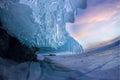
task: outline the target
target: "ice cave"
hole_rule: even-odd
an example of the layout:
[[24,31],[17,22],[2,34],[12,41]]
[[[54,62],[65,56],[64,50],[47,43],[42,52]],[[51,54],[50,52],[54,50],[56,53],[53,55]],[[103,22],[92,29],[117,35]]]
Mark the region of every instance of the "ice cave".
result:
[[67,51],[81,53],[83,52],[82,46],[70,36],[66,30],[65,26],[67,22],[74,22],[74,17],[77,13],[77,8],[85,8],[86,6],[86,0],[76,0],[76,2],[74,2],[74,0],[34,0],[1,0],[0,3],[0,15],[1,21],[3,24],[3,25],[2,29],[6,30],[10,35],[18,39],[21,43],[26,45],[30,47],[36,47],[42,49],[43,52],[47,48],[48,50],[57,52],[62,51]]
[[[116,75],[116,77],[119,70],[117,70],[116,69],[118,65],[118,57],[120,56],[117,56],[119,51],[114,54],[113,56],[110,52],[110,54],[100,54],[103,58],[104,62],[101,61],[101,57],[99,55],[95,55],[93,54],[89,56],[88,54],[81,54],[85,52],[84,51],[83,47],[81,45],[78,41],[74,39],[66,29],[66,24],[69,23],[73,23],[75,22],[75,18],[78,13],[78,9],[79,9],[83,10],[87,8],[87,0],[0,0],[0,80],[118,80],[118,78],[113,76],[109,77],[109,72],[107,76],[104,76],[103,72],[98,70],[98,72],[90,73],[92,72],[99,68],[99,67],[103,69],[100,70],[106,70],[103,66],[107,64],[111,59],[115,58],[116,63],[114,64],[116,68],[112,67],[112,71],[116,70],[117,71]],[[111,61],[112,63],[107,65],[107,66],[111,66],[111,64],[115,61]],[[110,57],[106,60],[105,58],[106,56]],[[73,55],[66,55],[64,54],[69,54],[71,53]],[[96,77],[97,73],[99,76]],[[56,55],[58,54],[63,54],[61,55]],[[120,44],[119,42],[116,44]],[[93,1],[95,0],[90,0]]]

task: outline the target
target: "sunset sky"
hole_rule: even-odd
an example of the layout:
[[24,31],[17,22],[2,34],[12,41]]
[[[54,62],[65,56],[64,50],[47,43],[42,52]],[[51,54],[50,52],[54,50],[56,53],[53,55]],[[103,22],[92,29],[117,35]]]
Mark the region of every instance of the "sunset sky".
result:
[[110,42],[114,40],[112,39],[119,39],[120,37],[120,0],[88,0],[87,4],[87,8],[85,9],[79,9],[77,10],[77,14],[76,19],[74,23],[67,23],[67,27],[66,25],[67,30],[71,35],[72,36],[82,45],[85,50],[90,49],[95,47],[95,48],[103,46],[109,43],[112,43]]

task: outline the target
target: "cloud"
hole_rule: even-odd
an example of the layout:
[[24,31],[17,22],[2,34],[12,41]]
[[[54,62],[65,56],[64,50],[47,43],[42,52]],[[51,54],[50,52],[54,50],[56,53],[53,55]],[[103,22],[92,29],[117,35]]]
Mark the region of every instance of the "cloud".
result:
[[84,48],[88,48],[92,46],[90,45],[99,45],[101,43],[109,41],[114,38],[118,36],[120,36],[120,29],[119,25],[120,19],[120,1],[114,0],[109,0],[101,1],[101,2],[99,5],[100,0],[89,0],[91,1],[91,5],[89,5],[87,9],[81,14],[76,17],[76,19],[75,23],[71,24],[68,24],[67,27],[68,32],[77,40],[82,44]]
[[75,24],[79,24],[92,23],[103,21],[107,21],[111,19],[113,16],[119,12],[120,12],[120,10],[118,10],[118,6],[119,7],[118,3],[113,4],[107,3],[109,4],[103,4],[98,6],[87,8],[86,12],[82,15],[80,15],[77,19]]

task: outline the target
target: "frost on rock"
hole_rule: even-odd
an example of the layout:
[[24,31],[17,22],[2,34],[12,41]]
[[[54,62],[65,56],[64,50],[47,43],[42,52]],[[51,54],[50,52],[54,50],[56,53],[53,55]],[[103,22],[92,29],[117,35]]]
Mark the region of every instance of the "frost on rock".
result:
[[[69,47],[69,46],[72,42],[68,42],[69,38],[70,38],[75,42],[75,44],[71,46],[75,46],[80,44],[76,42],[75,41],[75,40],[70,37],[69,34],[66,32],[65,25],[68,22],[74,22],[74,18],[76,11],[77,8],[85,8],[86,6],[86,0],[47,0],[0,0],[0,19],[3,25],[3,27],[2,28],[8,32],[11,35],[17,38],[21,43],[25,44],[30,47],[39,47],[37,48],[45,47],[49,47],[53,48],[57,50],[59,48],[64,46],[64,45]],[[82,51],[82,47],[80,46],[76,48],[79,48],[81,52]],[[70,44],[65,45],[67,42]],[[66,51],[68,49],[67,47]],[[72,49],[74,48],[69,48]]]

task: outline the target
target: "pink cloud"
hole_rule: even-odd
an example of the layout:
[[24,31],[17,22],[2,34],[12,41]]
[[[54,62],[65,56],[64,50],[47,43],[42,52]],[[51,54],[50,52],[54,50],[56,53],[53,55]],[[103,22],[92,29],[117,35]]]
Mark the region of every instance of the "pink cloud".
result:
[[120,12],[120,10],[118,10],[119,5],[117,4],[119,3],[114,3],[116,4],[103,4],[101,7],[101,5],[94,7],[87,8],[86,13],[83,14],[85,15],[82,15],[76,19],[75,25],[76,24],[90,23],[100,22],[101,21],[106,21],[110,20],[113,16],[119,12]]
[[[120,27],[115,28],[117,23],[120,19],[120,0],[117,2],[113,4],[114,3],[107,3],[108,0],[106,0],[106,3],[101,5],[93,6],[89,6],[85,11],[85,13],[77,17],[75,18],[77,18],[75,22],[75,23],[67,25],[67,28],[69,28],[68,32],[70,32],[72,36],[82,44],[84,48],[88,48],[92,46],[90,45],[97,45],[97,47],[101,43],[109,41],[114,38],[118,36],[118,30],[116,29],[120,29]],[[73,31],[75,30],[70,30],[69,26],[70,27],[79,27],[76,29],[78,29],[76,33],[75,31],[77,30]],[[96,0],[92,0],[93,2]]]

